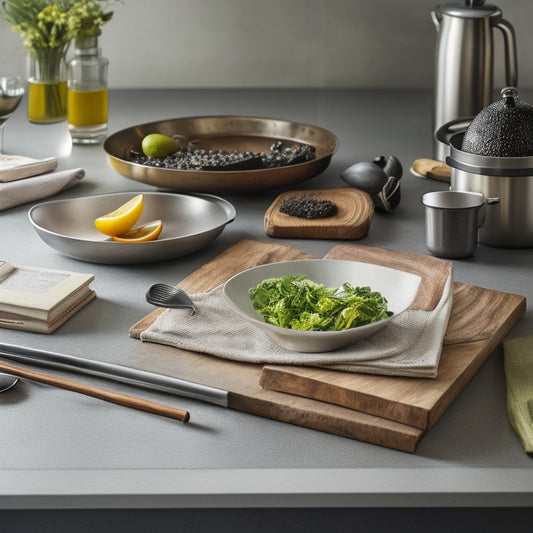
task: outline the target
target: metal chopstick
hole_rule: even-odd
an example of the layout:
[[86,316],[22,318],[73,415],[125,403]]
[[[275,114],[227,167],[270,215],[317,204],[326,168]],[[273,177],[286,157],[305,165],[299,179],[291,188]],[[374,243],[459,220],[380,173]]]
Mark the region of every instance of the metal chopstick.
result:
[[165,375],[119,365],[82,358],[64,354],[4,343],[0,343],[0,356],[9,359],[37,364],[44,366],[72,370],[79,372],[150,389],[171,393],[176,395],[195,399],[228,408],[228,391],[221,389]]

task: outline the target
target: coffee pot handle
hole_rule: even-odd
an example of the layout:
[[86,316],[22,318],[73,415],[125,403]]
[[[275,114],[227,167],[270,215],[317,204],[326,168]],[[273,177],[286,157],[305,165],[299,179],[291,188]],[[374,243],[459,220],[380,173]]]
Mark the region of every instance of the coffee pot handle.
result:
[[432,21],[434,25],[437,32],[438,33],[440,29],[440,24],[441,20],[436,10],[432,10],[430,13]]
[[506,82],[508,86],[516,87],[518,78],[517,56],[516,47],[516,39],[514,30],[511,24],[503,19],[501,19],[494,25],[502,31],[504,40],[504,45],[506,61]]

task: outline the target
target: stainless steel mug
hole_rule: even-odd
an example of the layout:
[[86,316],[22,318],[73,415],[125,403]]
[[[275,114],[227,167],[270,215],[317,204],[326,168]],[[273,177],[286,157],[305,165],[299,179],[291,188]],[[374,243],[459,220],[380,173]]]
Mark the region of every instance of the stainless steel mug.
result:
[[437,191],[425,193],[420,200],[425,207],[426,239],[426,248],[434,255],[445,258],[462,258],[472,256],[477,246],[478,238],[478,228],[483,224],[484,210],[480,210],[485,205],[485,198],[483,194],[475,192]]
[[512,26],[502,18],[502,12],[497,6],[484,5],[484,0],[466,0],[438,6],[431,13],[437,32],[437,39],[435,53],[433,109],[433,158],[443,162],[447,154],[448,147],[436,138],[436,132],[443,125],[454,120],[475,116],[484,108],[492,102],[493,80],[493,27],[502,31],[505,50],[506,70],[506,85],[515,87],[517,83],[517,61],[515,33]]

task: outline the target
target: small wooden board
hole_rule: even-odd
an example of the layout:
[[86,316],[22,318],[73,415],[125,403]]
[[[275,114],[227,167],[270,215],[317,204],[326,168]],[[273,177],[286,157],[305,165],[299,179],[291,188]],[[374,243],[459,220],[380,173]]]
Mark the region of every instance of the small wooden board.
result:
[[415,176],[423,178],[427,178],[439,181],[450,183],[451,177],[451,168],[443,162],[424,158],[422,159],[418,159],[414,161],[411,167],[411,173]]
[[[336,372],[311,368],[245,364],[150,343],[143,343],[137,353],[130,355],[134,366],[229,390],[229,407],[238,410],[412,453],[420,439],[442,414],[478,370],[525,310],[525,297],[454,283],[454,301],[447,345],[443,348],[438,379],[400,378]],[[185,279],[179,286],[191,293],[210,290],[236,273],[252,266],[275,261],[309,258],[305,253],[283,245],[253,241],[241,241],[210,261]],[[423,272],[422,290],[417,297],[421,308],[430,308],[434,299],[432,290],[438,292],[442,282],[442,275],[428,275],[439,260],[431,257],[390,250],[352,245],[342,245],[330,251],[328,258],[370,260],[373,255],[378,263],[386,257],[409,268],[416,268]],[[266,385],[266,377],[281,377],[287,371],[288,380],[296,379],[306,387],[293,394],[261,387],[260,380]],[[130,335],[136,337],[154,321],[161,311],[155,310],[131,328]],[[334,398],[313,394],[310,387],[327,388],[335,394]],[[339,379],[349,379],[348,387],[343,381],[344,392],[339,385]],[[441,274],[447,271],[447,262],[442,262]],[[494,298],[497,314],[488,304]],[[339,400],[337,393],[352,400]],[[302,392],[316,398],[299,396]],[[469,318],[462,317],[467,311]]]
[[[264,229],[269,236],[289,238],[348,239],[355,240],[365,237],[369,231],[374,211],[374,205],[372,199],[366,192],[349,187],[336,189],[292,191],[281,193],[266,211],[264,219]],[[314,219],[308,219],[291,216],[281,212],[280,208],[284,201],[292,197],[302,197],[320,200],[329,200],[337,206],[337,211],[335,215],[329,217]]]

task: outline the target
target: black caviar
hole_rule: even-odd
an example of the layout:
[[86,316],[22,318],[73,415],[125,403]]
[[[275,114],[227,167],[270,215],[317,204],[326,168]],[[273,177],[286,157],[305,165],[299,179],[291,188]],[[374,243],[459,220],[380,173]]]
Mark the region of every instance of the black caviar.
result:
[[294,196],[283,201],[279,209],[281,213],[300,218],[311,219],[324,218],[332,216],[337,212],[337,206],[329,200],[312,198],[305,196]]
[[278,141],[270,147],[269,153],[241,152],[235,151],[231,152],[216,150],[207,150],[190,146],[179,150],[161,159],[151,159],[143,154],[131,153],[130,162],[154,167],[179,170],[222,170],[226,171],[235,170],[257,170],[292,165],[309,161],[314,159],[316,150],[313,146],[302,144],[286,146],[282,141]]

